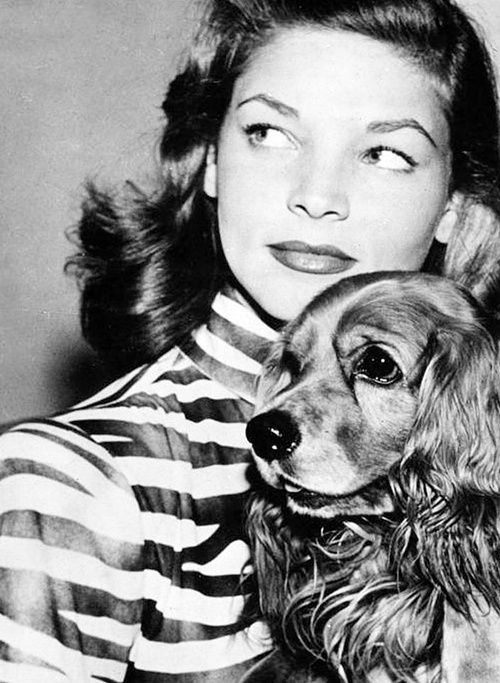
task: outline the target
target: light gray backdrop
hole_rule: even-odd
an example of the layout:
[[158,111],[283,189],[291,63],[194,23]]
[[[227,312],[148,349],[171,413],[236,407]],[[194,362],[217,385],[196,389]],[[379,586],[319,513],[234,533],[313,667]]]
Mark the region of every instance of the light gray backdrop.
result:
[[[79,336],[77,294],[74,282],[63,274],[64,259],[74,250],[64,234],[77,220],[83,180],[88,176],[118,183],[128,177],[141,180],[154,172],[155,146],[163,122],[160,107],[165,87],[175,68],[175,61],[194,19],[190,0],[0,0],[0,217],[0,424],[25,416],[48,413],[89,394],[105,377]],[[500,0],[463,0],[463,4],[484,24],[495,58],[500,65]]]

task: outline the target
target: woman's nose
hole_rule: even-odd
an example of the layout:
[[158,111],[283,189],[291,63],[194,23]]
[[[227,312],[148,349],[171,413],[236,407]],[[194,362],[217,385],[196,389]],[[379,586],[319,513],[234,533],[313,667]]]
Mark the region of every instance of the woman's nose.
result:
[[328,218],[337,221],[344,220],[349,216],[350,210],[345,173],[345,169],[334,168],[329,164],[319,163],[313,164],[305,163],[299,171],[298,176],[292,186],[289,197],[288,204],[289,210],[298,215],[306,215],[313,219]]

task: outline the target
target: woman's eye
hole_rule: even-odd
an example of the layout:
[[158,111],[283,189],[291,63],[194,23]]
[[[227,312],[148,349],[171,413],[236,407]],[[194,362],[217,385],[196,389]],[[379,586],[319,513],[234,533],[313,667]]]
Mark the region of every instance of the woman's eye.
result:
[[365,160],[370,164],[375,165],[383,169],[399,171],[411,171],[417,164],[413,158],[401,151],[390,147],[383,146],[379,146],[369,150],[365,155]]
[[358,360],[354,368],[354,375],[359,376],[377,384],[382,384],[386,385],[394,383],[402,378],[402,372],[390,355],[382,349],[376,346],[371,346],[366,349]]
[[250,143],[251,144],[256,147],[283,148],[294,148],[295,146],[290,136],[281,129],[265,124],[251,124],[244,129]]

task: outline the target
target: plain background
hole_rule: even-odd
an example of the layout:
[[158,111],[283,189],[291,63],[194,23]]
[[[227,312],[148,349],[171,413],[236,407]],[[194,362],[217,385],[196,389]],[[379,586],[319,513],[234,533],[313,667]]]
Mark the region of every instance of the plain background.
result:
[[[161,101],[196,15],[191,0],[0,0],[0,137],[0,220],[0,424],[24,417],[49,413],[85,397],[106,380],[105,373],[80,337],[78,317],[78,293],[74,281],[63,274],[64,261],[75,249],[64,234],[77,222],[85,178],[90,177],[113,185],[129,178],[145,184],[156,172],[156,145],[162,127]],[[481,22],[500,71],[500,0],[462,0],[462,4]]]

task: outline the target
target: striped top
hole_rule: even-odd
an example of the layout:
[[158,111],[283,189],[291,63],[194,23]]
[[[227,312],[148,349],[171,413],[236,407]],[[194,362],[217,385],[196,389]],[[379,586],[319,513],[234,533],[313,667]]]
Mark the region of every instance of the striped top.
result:
[[238,681],[251,662],[271,646],[263,625],[258,622],[243,630],[237,622],[243,602],[239,576],[250,555],[242,533],[242,514],[249,485],[247,478],[249,452],[244,430],[253,408],[253,396],[260,363],[274,335],[252,312],[222,292],[215,299],[210,321],[193,335],[194,343],[185,349],[175,348],[150,365],[141,367],[66,413],[52,418],[22,424],[0,437],[0,682],[46,683],[100,681],[208,683]]

